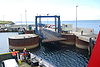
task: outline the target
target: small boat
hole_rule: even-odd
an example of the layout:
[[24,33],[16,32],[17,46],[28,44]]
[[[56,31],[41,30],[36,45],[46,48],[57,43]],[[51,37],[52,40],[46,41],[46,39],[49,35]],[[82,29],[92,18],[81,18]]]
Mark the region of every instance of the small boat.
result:
[[23,28],[18,28],[18,34],[25,34],[25,29]]
[[24,48],[31,49],[36,47],[39,46],[39,36],[35,34],[20,34],[22,35],[13,36],[15,37],[11,37],[7,38],[9,39],[9,48],[11,49],[22,50]]

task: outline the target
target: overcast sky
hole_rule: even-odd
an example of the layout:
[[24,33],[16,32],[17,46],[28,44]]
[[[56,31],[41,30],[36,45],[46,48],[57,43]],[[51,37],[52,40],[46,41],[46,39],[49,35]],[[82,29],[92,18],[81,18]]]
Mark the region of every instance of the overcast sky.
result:
[[0,0],[0,20],[6,20],[17,21],[21,21],[21,15],[22,17],[22,21],[25,21],[25,10],[27,10],[27,20],[30,21],[34,21],[35,19],[34,15],[35,17],[37,14],[40,15],[48,15],[46,14],[53,15],[59,15],[61,16],[61,20],[75,20],[76,14],[76,5],[78,5],[77,10],[78,16],[78,20],[100,20],[100,0]]

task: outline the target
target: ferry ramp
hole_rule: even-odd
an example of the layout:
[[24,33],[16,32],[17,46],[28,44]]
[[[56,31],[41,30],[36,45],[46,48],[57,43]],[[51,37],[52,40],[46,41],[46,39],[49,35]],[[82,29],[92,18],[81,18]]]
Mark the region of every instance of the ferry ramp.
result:
[[42,42],[44,43],[45,42],[53,42],[58,41],[65,40],[65,38],[62,38],[60,33],[58,33],[52,30],[46,29],[42,29],[41,32],[43,38]]

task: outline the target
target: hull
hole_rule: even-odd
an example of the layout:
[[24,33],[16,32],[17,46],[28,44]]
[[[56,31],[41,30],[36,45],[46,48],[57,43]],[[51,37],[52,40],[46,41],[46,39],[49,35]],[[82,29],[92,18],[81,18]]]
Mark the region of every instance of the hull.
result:
[[30,49],[37,47],[39,44],[39,36],[38,36],[34,34],[35,35],[31,34],[21,34],[23,35],[19,35],[14,37],[10,37],[9,40],[9,48],[11,49],[15,49],[20,50],[25,48]]
[[26,29],[25,34],[33,34],[34,32],[34,30],[27,30]]

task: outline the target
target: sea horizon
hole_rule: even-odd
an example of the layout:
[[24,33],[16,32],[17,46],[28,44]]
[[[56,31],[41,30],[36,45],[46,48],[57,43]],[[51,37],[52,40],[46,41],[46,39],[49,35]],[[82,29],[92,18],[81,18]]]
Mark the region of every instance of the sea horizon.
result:
[[[89,20],[76,20],[79,21],[100,21],[99,19],[97,20],[95,19],[91,20],[93,19]],[[77,21],[75,20],[60,20],[63,21]],[[25,22],[27,21],[22,21],[18,20],[18,21],[12,21],[15,22],[21,21],[19,22]],[[36,22],[33,20],[34,21],[31,20],[28,21],[31,22],[29,21],[34,22],[32,21]],[[43,20],[46,21],[50,21],[48,20]],[[54,20],[49,20],[52,21],[56,21]]]
[[[96,33],[97,35],[100,30],[100,20],[78,20],[77,23],[77,27],[82,28],[89,28],[94,29],[94,33]],[[15,24],[20,25],[27,25],[25,24],[30,25],[34,25],[36,23],[33,21],[27,21],[27,24],[26,21],[16,21]],[[76,21],[75,20],[73,21],[61,21],[61,25],[64,24],[72,24],[73,27],[76,27]],[[41,23],[46,24],[54,24],[52,25],[56,24],[54,22],[56,21],[41,21]]]

